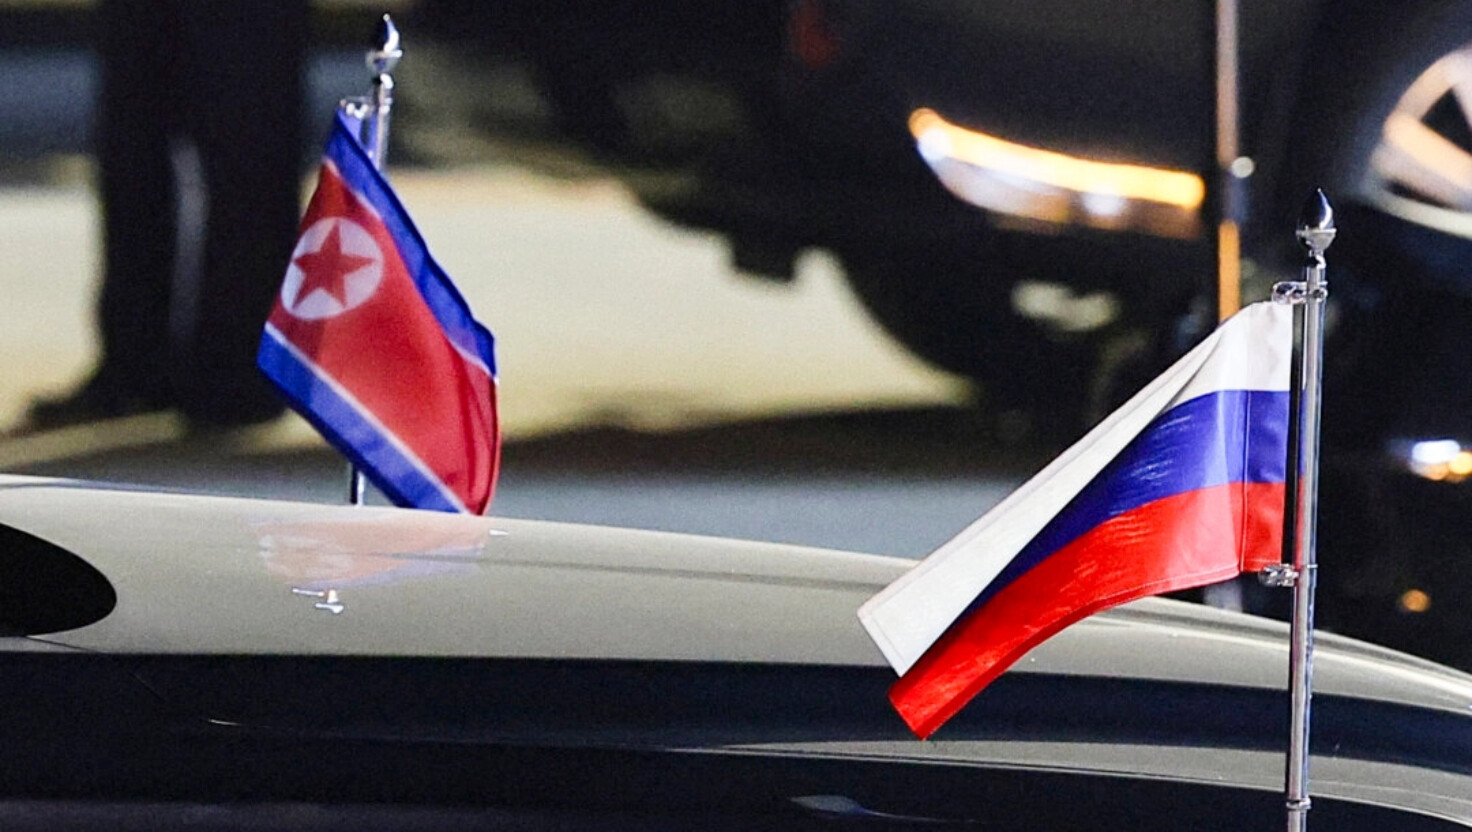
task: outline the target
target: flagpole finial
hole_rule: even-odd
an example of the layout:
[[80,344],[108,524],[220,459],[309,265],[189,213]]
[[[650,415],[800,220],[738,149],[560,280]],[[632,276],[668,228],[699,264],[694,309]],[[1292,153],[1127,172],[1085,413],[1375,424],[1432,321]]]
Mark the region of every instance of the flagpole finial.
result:
[[380,76],[391,74],[399,60],[403,56],[399,33],[389,14],[385,13],[375,26],[369,51],[366,56],[367,65],[374,74]]
[[1333,209],[1322,189],[1316,189],[1304,204],[1300,216],[1296,236],[1309,252],[1310,256],[1317,259],[1329,248],[1336,234]]
[[384,13],[375,25],[372,41],[365,56],[366,63],[373,76],[373,94],[364,100],[366,113],[361,130],[360,141],[377,168],[383,170],[386,166],[390,114],[393,102],[394,82],[392,72],[403,55],[400,35],[389,14]]

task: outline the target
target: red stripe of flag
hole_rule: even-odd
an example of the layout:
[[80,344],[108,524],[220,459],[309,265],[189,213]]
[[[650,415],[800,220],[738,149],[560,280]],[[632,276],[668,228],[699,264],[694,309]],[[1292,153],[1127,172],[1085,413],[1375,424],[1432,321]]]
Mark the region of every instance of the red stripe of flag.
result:
[[1069,625],[1096,612],[1135,599],[1233,578],[1244,571],[1256,571],[1275,561],[1281,549],[1285,484],[1230,483],[1164,498],[1108,520],[1052,554],[993,597],[982,607],[957,621],[891,689],[889,698],[916,735],[927,738],[978,692],[1038,644]]

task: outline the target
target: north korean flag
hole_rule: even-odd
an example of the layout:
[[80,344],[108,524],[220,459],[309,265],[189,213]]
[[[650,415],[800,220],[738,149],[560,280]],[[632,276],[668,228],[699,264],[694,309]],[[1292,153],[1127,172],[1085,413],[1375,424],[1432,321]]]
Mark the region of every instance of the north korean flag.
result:
[[431,255],[401,203],[339,113],[327,144],[318,184],[301,224],[300,236],[261,342],[257,363],[298,412],[399,506],[484,514],[491,503],[499,466],[500,444],[492,334],[475,320],[466,302]]

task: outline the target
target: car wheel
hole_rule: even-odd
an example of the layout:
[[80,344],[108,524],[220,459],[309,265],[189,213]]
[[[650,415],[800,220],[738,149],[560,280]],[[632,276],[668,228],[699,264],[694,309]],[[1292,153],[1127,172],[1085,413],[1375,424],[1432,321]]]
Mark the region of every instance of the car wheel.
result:
[[1465,44],[1437,57],[1404,91],[1384,119],[1366,171],[1362,193],[1373,206],[1401,219],[1463,238],[1472,238],[1472,133],[1468,107],[1472,107],[1472,44]]
[[1461,365],[1456,343],[1472,299],[1472,6],[1462,0],[1422,0],[1394,7],[1362,2],[1333,13],[1355,22],[1333,39],[1325,39],[1304,80],[1303,116],[1295,125],[1295,144],[1285,184],[1303,193],[1310,184],[1322,185],[1336,204],[1340,232],[1328,254],[1337,324],[1330,328],[1325,374],[1326,399],[1341,403],[1325,419],[1325,442],[1347,448],[1379,448],[1388,438],[1466,436],[1472,421],[1462,404]]
[[[1357,278],[1370,281],[1425,280],[1436,286],[1472,293],[1472,5],[1445,1],[1374,7],[1376,12],[1351,15],[1364,22],[1329,46],[1334,59],[1321,61],[1305,86],[1305,120],[1299,125],[1296,170],[1325,178],[1321,182],[1295,184],[1299,191],[1309,185],[1324,186],[1341,205],[1339,256]],[[1363,34],[1366,26],[1373,26],[1373,35]]]

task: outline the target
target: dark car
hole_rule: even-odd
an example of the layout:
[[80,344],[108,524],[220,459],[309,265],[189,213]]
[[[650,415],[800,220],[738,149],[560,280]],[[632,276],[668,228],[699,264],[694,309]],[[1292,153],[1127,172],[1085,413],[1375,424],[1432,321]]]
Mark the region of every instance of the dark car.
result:
[[[911,737],[885,699],[893,674],[856,619],[859,604],[914,564],[910,561],[781,545],[373,507],[332,506],[122,490],[83,482],[0,476],[0,735],[8,760],[0,769],[0,823],[6,830],[901,829],[918,828],[1242,830],[1282,824],[1288,629],[1272,621],[1152,598],[1081,622],[1032,652],[927,743]],[[1325,635],[1316,650],[1312,820],[1339,831],[1472,828],[1472,677],[1367,644]]]
[[[772,0],[750,3],[484,3],[424,0],[414,24],[444,47],[446,78],[471,79],[465,101],[446,83],[411,114],[498,139],[545,163],[553,147],[622,177],[650,209],[680,225],[717,231],[729,239],[735,264],[751,274],[788,280],[796,253],[813,246],[836,252],[859,299],[901,341],[932,362],[978,380],[983,410],[1002,425],[1061,446],[1208,329],[1216,306],[1218,253],[1240,243],[1243,296],[1264,296],[1273,280],[1296,276],[1302,254],[1294,238],[1300,208],[1316,186],[1329,193],[1340,234],[1328,252],[1331,300],[1324,422],[1323,538],[1334,566],[1321,586],[1321,622],[1333,628],[1472,669],[1472,621],[1453,599],[1472,591],[1472,500],[1457,483],[1472,474],[1472,256],[1472,134],[1463,97],[1472,73],[1472,2],[1435,0],[1405,3],[1237,0],[1237,49],[1221,51],[1217,2],[1052,0],[1021,4],[971,0]],[[1240,134],[1234,143],[1217,119],[1217,58],[1236,59]]]
[[1214,294],[1220,219],[1234,219],[1250,294],[1297,265],[1292,233],[1300,204],[1320,186],[1339,207],[1342,239],[1332,254],[1338,304],[1381,314],[1408,282],[1463,296],[1472,283],[1466,264],[1472,135],[1456,99],[1472,34],[1472,4],[1236,0],[1237,65],[1240,137],[1221,145],[1230,129],[1218,121],[1218,2],[1051,0],[1025,4],[944,0],[802,0],[743,3],[475,3],[429,0],[420,6],[424,30],[457,47],[455,68],[520,68],[520,96],[486,81],[471,124],[579,146],[627,179],[650,207],[670,220],[728,235],[738,266],[770,277],[789,278],[797,251],[822,246],[839,254],[854,288],[880,322],[921,356],[978,380],[994,406],[1068,417],[1067,432],[1099,412],[1123,363],[1158,364],[1203,326],[1191,305]]

